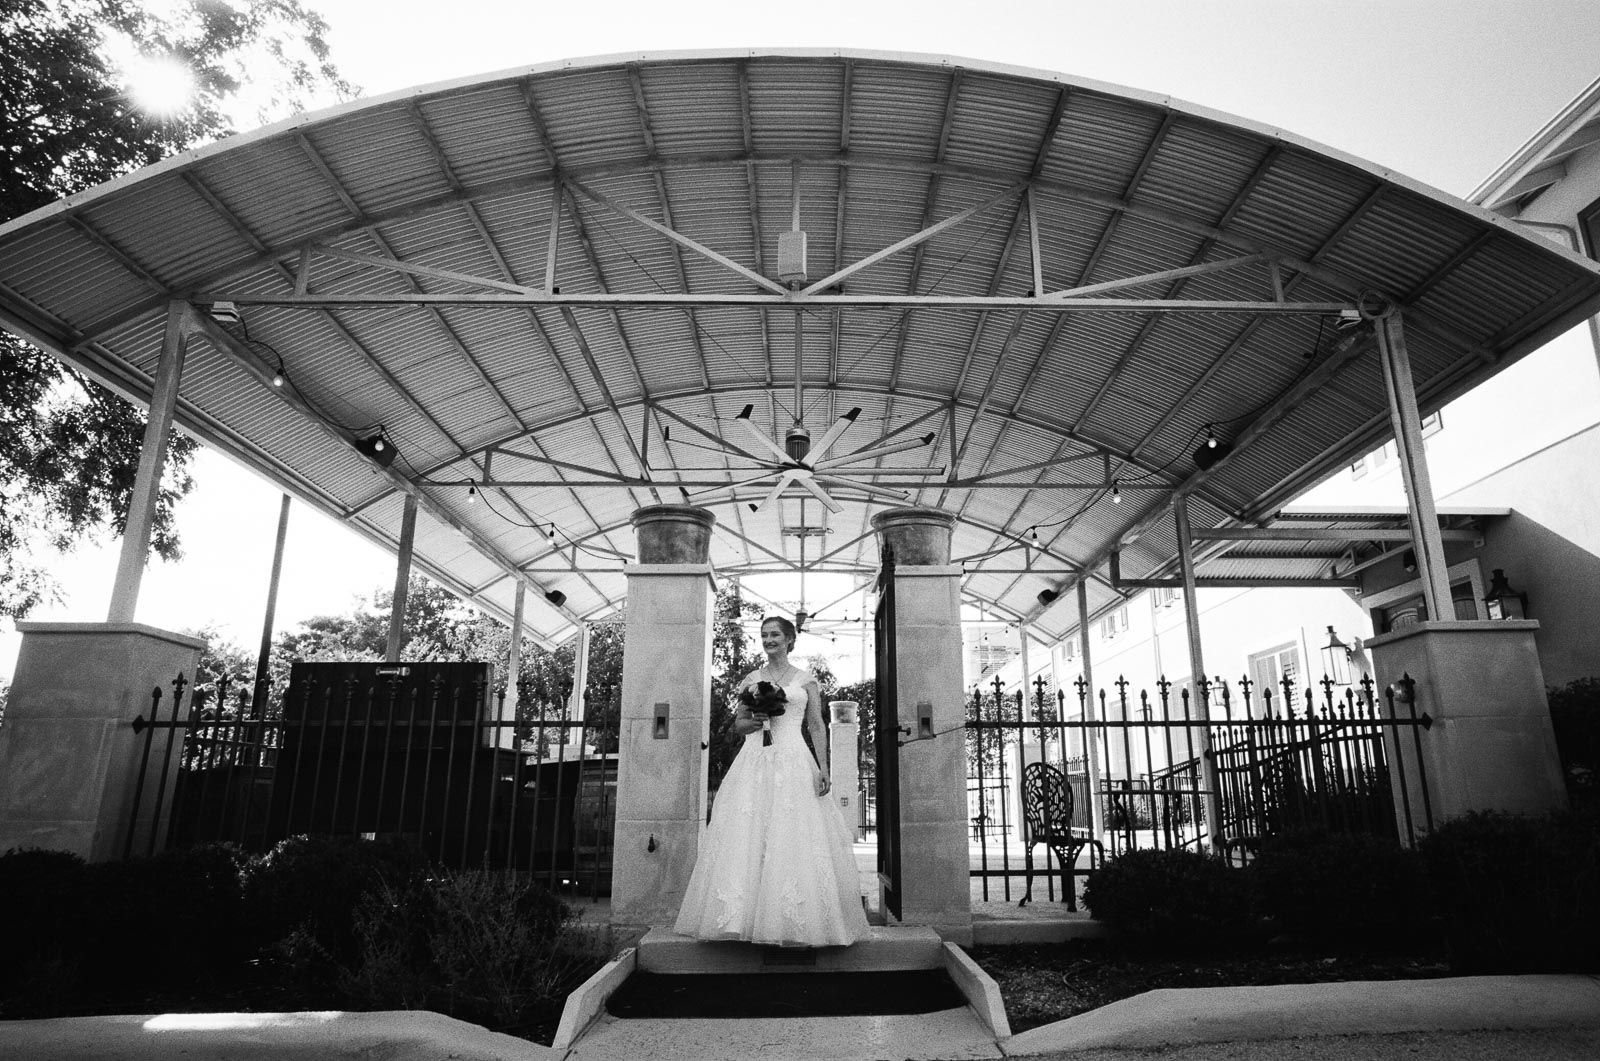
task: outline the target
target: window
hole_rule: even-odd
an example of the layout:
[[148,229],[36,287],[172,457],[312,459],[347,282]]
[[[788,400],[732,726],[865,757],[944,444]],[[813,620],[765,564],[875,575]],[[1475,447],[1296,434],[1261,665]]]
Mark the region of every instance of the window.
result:
[[1354,461],[1350,467],[1351,477],[1357,479],[1364,477],[1367,471],[1367,465],[1365,456]]
[[1182,592],[1176,587],[1159,587],[1154,590],[1154,606],[1159,609],[1170,607],[1179,601]]
[[1077,659],[1078,645],[1076,639],[1069,639],[1063,642],[1062,655],[1063,660],[1069,662]]
[[1283,711],[1284,681],[1288,678],[1290,694],[1298,700],[1302,667],[1299,644],[1288,642],[1265,651],[1252,654],[1249,658],[1249,670],[1255,686],[1251,696],[1258,716],[1269,692],[1275,714]]
[[1442,413],[1437,411],[1422,419],[1420,425],[1422,438],[1428,438],[1442,430]]
[[1600,260],[1600,199],[1596,201],[1578,213],[1578,222],[1583,242],[1583,249],[1589,257]]
[[1109,641],[1128,629],[1128,610],[1125,604],[1107,615],[1101,622],[1101,636]]

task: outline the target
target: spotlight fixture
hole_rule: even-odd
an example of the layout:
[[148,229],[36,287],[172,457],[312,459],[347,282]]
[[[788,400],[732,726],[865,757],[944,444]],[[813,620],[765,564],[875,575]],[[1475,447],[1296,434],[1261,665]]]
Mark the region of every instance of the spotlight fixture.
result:
[[1046,606],[1050,605],[1059,596],[1058,592],[1052,589],[1047,588],[1037,593],[1037,599],[1041,605]]
[[366,438],[356,439],[353,442],[355,449],[381,467],[389,467],[394,461],[398,453],[393,444],[384,437],[382,424],[376,433]]
[[550,590],[545,593],[545,599],[555,607],[560,608],[565,605],[567,598],[565,594],[559,590]]
[[1208,438],[1194,451],[1193,459],[1196,466],[1201,470],[1207,470],[1216,464],[1231,451],[1231,445],[1226,441],[1217,439],[1208,432]]

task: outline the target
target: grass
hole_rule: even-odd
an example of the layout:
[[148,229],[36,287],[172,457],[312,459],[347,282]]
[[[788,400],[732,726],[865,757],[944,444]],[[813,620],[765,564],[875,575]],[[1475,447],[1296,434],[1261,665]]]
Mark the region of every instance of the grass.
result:
[[972,957],[998,984],[1013,1033],[1078,1015],[1154,989],[1291,984],[1364,980],[1424,979],[1452,975],[1444,950],[1426,947],[1403,951],[1354,953],[1302,945],[1286,945],[1229,953],[1166,953],[1130,948],[1110,940],[1077,940],[1058,944],[980,946],[969,949]]

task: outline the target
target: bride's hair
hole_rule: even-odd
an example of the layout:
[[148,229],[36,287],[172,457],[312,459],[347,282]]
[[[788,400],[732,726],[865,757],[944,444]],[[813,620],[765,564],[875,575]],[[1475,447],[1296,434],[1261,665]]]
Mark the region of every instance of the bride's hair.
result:
[[761,623],[763,627],[768,623],[776,623],[779,627],[788,644],[788,648],[792,651],[797,641],[797,629],[790,619],[780,616],[768,616],[763,618]]

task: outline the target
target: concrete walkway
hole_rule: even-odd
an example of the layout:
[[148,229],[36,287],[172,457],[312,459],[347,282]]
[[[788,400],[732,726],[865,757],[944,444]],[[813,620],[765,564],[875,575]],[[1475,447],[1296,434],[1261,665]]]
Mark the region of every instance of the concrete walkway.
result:
[[141,1061],[182,1057],[218,1061],[338,1061],[377,1058],[400,1061],[665,1061],[675,1058],[758,1058],[764,1061],[847,1058],[958,1059],[1033,1056],[1061,1061],[1109,1061],[1159,1054],[1162,1061],[1295,1058],[1340,1061],[1402,1056],[1417,1061],[1471,1061],[1478,1058],[1515,1058],[1533,1061],[1593,1061],[1600,1051],[1600,977],[1572,976],[1493,977],[1155,991],[995,1042],[969,1008],[908,1017],[727,1021],[621,1021],[605,1015],[565,1053],[430,1013],[173,1015],[0,1022],[0,1058],[22,1061]]

